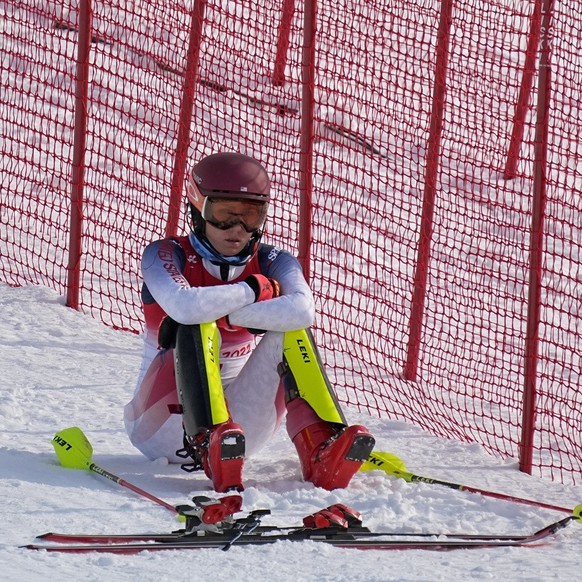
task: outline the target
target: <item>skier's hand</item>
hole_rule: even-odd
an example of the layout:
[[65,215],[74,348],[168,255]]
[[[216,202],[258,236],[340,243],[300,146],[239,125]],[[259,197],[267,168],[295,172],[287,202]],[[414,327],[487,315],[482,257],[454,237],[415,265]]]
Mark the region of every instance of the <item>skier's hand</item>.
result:
[[274,279],[270,279],[261,274],[252,274],[243,281],[248,284],[255,293],[255,302],[263,301],[280,296],[280,287],[278,282]]

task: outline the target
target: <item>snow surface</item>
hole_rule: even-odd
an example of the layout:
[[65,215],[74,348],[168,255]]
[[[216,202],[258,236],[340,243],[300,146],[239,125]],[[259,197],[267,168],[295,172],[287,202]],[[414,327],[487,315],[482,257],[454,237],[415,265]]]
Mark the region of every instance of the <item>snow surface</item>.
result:
[[[262,548],[234,547],[227,552],[216,550],[145,553],[133,556],[51,554],[18,548],[34,541],[35,535],[49,531],[92,533],[170,531],[181,526],[172,512],[92,472],[65,468],[58,463],[51,441],[56,431],[79,425],[93,446],[94,463],[171,504],[188,503],[193,495],[210,494],[209,482],[201,473],[187,474],[177,466],[149,462],[130,445],[123,428],[123,406],[131,397],[143,347],[139,336],[113,330],[90,318],[64,306],[64,298],[42,287],[11,288],[0,283],[0,333],[2,348],[0,364],[0,491],[1,507],[0,580],[37,581],[194,581],[356,581],[521,580],[534,581],[579,579],[582,525],[574,523],[542,547],[453,551],[363,551],[342,549],[309,543],[282,542]],[[566,514],[427,484],[409,484],[378,471],[357,474],[348,489],[328,492],[302,482],[294,450],[283,429],[265,451],[246,462],[245,473],[244,510],[270,508],[269,524],[300,525],[303,516],[339,501],[362,511],[365,525],[375,530],[417,532],[530,533]],[[412,472],[570,508],[582,502],[581,487],[565,486],[519,473],[516,461],[501,461],[486,454],[479,446],[437,439],[406,423],[360,416],[347,408],[348,419],[366,423],[377,436],[377,450],[395,452]]]

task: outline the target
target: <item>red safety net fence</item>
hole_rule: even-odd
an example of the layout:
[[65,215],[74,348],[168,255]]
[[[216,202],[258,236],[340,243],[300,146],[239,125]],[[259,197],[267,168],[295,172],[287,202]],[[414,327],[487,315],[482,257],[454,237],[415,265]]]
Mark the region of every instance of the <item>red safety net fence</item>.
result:
[[380,416],[410,421],[437,435],[480,443],[490,452],[519,458],[521,469],[566,482],[581,483],[582,451],[581,339],[582,335],[582,121],[580,91],[582,76],[582,18],[576,6],[551,0],[471,2],[408,0],[316,1],[136,0],[132,2],[24,0],[0,3],[2,77],[1,102],[0,279],[11,285],[40,284],[67,295],[67,303],[119,329],[141,332],[139,259],[144,246],[153,239],[187,230],[182,181],[192,162],[215,151],[236,150],[258,158],[271,173],[274,195],[265,239],[297,253],[317,298],[318,315],[314,333],[341,401]]

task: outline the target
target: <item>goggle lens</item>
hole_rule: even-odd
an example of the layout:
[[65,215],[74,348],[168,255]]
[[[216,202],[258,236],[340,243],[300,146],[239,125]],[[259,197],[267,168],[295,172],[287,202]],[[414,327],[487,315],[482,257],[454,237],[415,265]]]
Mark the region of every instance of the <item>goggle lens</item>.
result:
[[266,217],[267,211],[267,203],[263,202],[238,199],[220,199],[207,197],[204,201],[202,212],[202,217],[213,226],[222,230],[227,230],[239,224],[248,232],[254,232],[262,227]]

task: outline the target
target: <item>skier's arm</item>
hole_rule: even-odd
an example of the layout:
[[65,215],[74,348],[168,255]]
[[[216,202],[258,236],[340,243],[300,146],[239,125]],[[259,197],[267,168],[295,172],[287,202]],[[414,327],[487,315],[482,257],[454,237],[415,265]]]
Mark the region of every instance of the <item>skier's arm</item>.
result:
[[312,325],[315,315],[315,305],[312,293],[304,277],[300,264],[290,253],[283,251],[272,251],[277,253],[273,261],[268,261],[263,271],[264,276],[277,280],[280,286],[281,296],[270,300],[250,305],[231,311],[228,318],[231,325],[254,329],[278,331],[287,331],[307,328]]
[[229,313],[254,303],[256,294],[247,283],[241,282],[235,284],[206,287],[191,287],[182,273],[185,260],[185,255],[178,243],[170,239],[153,242],[145,249],[142,259],[142,270],[143,280],[151,296],[170,317],[180,323],[190,325],[215,320]]

